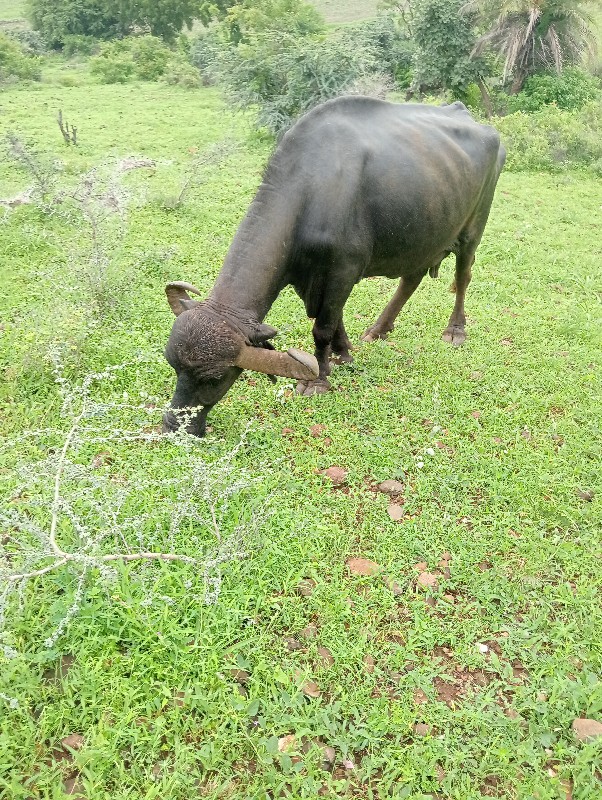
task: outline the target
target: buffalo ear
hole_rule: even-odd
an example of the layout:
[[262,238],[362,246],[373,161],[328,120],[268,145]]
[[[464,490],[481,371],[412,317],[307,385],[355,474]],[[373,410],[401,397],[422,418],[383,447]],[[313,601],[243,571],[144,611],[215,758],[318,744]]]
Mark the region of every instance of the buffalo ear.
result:
[[179,298],[179,302],[185,311],[198,307],[202,304],[197,301],[191,299]]
[[[190,298],[188,292],[199,295],[201,294],[199,290],[191,284],[181,281],[169,282],[165,288],[167,299],[171,309],[176,316],[199,304]],[[194,305],[186,305],[190,303]]]
[[270,339],[274,338],[278,333],[277,329],[262,323],[256,323],[251,326],[248,332],[248,338],[250,343],[254,345],[262,345]]

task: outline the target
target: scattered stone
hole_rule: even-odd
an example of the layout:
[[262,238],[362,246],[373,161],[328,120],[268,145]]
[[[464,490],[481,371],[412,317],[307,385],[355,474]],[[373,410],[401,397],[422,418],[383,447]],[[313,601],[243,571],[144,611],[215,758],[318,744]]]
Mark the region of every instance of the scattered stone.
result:
[[476,410],[472,412],[471,411],[471,416],[476,419],[479,419],[481,416],[481,412]]
[[65,780],[63,785],[64,793],[67,795],[78,798],[81,800],[85,800],[84,789],[80,776],[75,776]]
[[324,667],[329,667],[334,665],[335,661],[333,656],[330,650],[326,647],[320,646],[317,651],[322,661]]
[[387,494],[394,495],[398,494],[404,491],[404,484],[396,480],[389,479],[391,480],[386,480],[377,485],[379,491]]
[[279,738],[278,741],[278,752],[284,753],[296,749],[296,737],[293,733]]
[[312,639],[316,637],[318,631],[317,626],[313,623],[311,623],[299,633],[304,639]]
[[480,653],[485,654],[489,652],[489,647],[487,644],[481,643],[477,643],[477,649],[478,649]]
[[288,650],[292,652],[297,651],[303,649],[303,644],[293,637],[284,637],[284,641]]
[[368,559],[360,558],[350,558],[346,563],[351,574],[359,576],[371,576],[375,574],[380,570],[380,566],[375,562]]
[[432,730],[432,726],[424,723],[418,723],[414,725],[413,731],[416,735],[422,737],[428,736]]
[[336,753],[335,749],[331,746],[322,744],[320,745],[323,755],[323,759],[325,764],[332,765],[334,762],[336,757]]
[[590,490],[585,490],[578,489],[576,493],[578,497],[586,502],[592,502],[595,496],[594,492]]
[[306,597],[310,597],[313,593],[316,586],[316,580],[305,578],[301,580],[296,588],[297,593],[302,596]]
[[416,585],[425,588],[436,589],[438,586],[438,581],[437,576],[430,572],[422,571],[418,576],[416,580]]
[[363,661],[366,673],[371,674],[375,671],[375,659],[369,654],[364,657]]
[[602,723],[594,719],[580,718],[573,719],[572,728],[573,732],[578,741],[588,742],[602,737]]
[[348,471],[341,467],[333,466],[321,471],[321,474],[331,480],[334,486],[338,486],[343,484],[346,480],[348,473]]
[[419,572],[422,572],[426,570],[428,566],[426,562],[417,562],[413,567],[413,569]]
[[236,668],[232,668],[229,672],[231,677],[238,683],[243,685],[248,683],[250,679],[250,675],[248,671],[241,669]]
[[302,690],[305,695],[311,698],[319,698],[321,695],[321,691],[318,686],[314,681],[305,681],[302,686]]
[[393,503],[388,506],[387,512],[392,521],[396,522],[400,521],[404,518],[405,514],[403,506]]
[[84,743],[84,737],[79,734],[71,734],[61,739],[61,744],[65,749],[79,751],[83,747]]
[[403,588],[394,580],[385,576],[383,579],[385,583],[390,590],[394,596],[400,596],[404,594]]
[[310,435],[317,438],[326,430],[326,426],[322,424],[315,424],[310,427]]

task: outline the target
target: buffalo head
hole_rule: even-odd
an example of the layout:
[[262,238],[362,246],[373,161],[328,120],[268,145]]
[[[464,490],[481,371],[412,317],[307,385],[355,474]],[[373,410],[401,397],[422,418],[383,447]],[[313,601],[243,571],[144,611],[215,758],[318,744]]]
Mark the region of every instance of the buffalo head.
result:
[[173,431],[183,425],[190,434],[204,436],[208,412],[226,393],[244,369],[302,380],[314,380],[318,375],[318,366],[315,357],[293,348],[286,353],[275,351],[269,341],[277,332],[273,327],[250,320],[243,321],[240,316],[210,302],[206,304],[192,299],[188,293],[201,294],[194,286],[183,282],[174,282],[167,285],[166,292],[169,304],[176,317],[164,355],[178,376],[170,410],[164,415],[163,428],[165,432]]

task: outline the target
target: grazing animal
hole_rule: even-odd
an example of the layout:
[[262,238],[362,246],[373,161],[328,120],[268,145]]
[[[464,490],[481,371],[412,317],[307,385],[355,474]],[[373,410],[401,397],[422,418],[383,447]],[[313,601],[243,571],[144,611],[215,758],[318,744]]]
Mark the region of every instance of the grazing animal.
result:
[[[306,113],[284,136],[271,159],[259,189],[237,231],[212,291],[203,303],[192,299],[188,293],[200,294],[194,286],[178,281],[166,286],[168,302],[176,317],[165,354],[177,374],[176,390],[164,422],[164,431],[175,430],[181,423],[180,411],[188,409],[187,431],[203,436],[208,411],[223,397],[244,369],[298,379],[297,391],[305,395],[329,390],[330,356],[333,351],[342,362],[351,362],[351,346],[343,324],[343,308],[355,284],[367,276],[382,276],[401,279],[392,299],[362,338],[365,342],[385,337],[393,328],[394,320],[428,271],[435,278],[441,261],[450,253],[455,253],[455,305],[442,339],[458,347],[465,339],[464,299],[476,250],[484,231],[505,153],[495,129],[475,122],[461,102],[441,107],[416,104],[395,104],[355,95],[331,100]],[[295,288],[314,324],[315,357],[297,350],[277,352],[269,342],[278,331],[262,322],[281,290],[289,284]]]

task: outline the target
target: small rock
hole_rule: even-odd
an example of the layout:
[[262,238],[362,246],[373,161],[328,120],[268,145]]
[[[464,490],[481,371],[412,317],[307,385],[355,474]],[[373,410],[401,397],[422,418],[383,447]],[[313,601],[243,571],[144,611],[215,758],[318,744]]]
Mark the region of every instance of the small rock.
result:
[[306,578],[300,581],[296,588],[297,593],[302,596],[306,597],[310,597],[312,595],[316,585],[316,581],[312,579]]
[[375,574],[380,570],[380,566],[375,562],[368,559],[360,558],[350,558],[346,563],[351,574],[359,576],[371,576]]
[[371,674],[374,672],[375,666],[375,662],[374,658],[370,655],[366,655],[363,660],[366,673]]
[[395,596],[400,596],[404,594],[403,588],[394,580],[385,576],[384,581],[387,586],[393,594]]
[[316,637],[318,630],[316,624],[311,623],[299,633],[304,639],[312,639]]
[[578,497],[586,502],[592,502],[595,495],[593,491],[589,490],[584,490],[578,489],[576,493]]
[[284,641],[288,650],[292,652],[303,649],[303,644],[293,637],[284,637]]
[[398,494],[404,491],[404,484],[396,480],[389,479],[391,480],[386,480],[377,485],[379,491],[387,494],[394,495]]
[[322,661],[324,667],[329,667],[334,665],[335,661],[333,656],[330,650],[324,646],[320,646],[317,651]]
[[404,518],[405,514],[403,507],[395,503],[391,503],[388,507],[387,512],[392,521],[400,521]]
[[413,567],[413,569],[419,572],[422,572],[426,570],[428,566],[426,562],[417,562]]
[[292,750],[296,749],[296,737],[293,733],[282,737],[278,739],[278,752],[285,753]]
[[321,474],[331,480],[334,486],[342,485],[346,480],[348,473],[348,471],[341,467],[333,466],[321,471]]
[[429,572],[424,571],[419,574],[416,580],[416,584],[424,588],[428,588],[435,589],[438,587],[438,583],[437,576]]
[[481,412],[476,410],[472,412],[471,411],[471,416],[476,419],[479,419],[481,416]]
[[66,749],[78,751],[83,747],[84,743],[84,737],[79,734],[71,734],[61,739],[61,745]]
[[575,736],[579,741],[587,742],[602,737],[602,723],[596,720],[584,718],[578,718],[573,720],[572,729]]
[[284,427],[281,431],[281,435],[284,436],[289,436],[295,433],[293,429],[288,427]]
[[64,791],[65,794],[73,797],[79,798],[79,800],[85,800],[84,789],[83,785],[79,776],[77,776],[66,779],[63,785]]
[[242,669],[234,668],[229,671],[231,676],[237,683],[242,684],[247,684],[250,679],[250,675],[248,671]]
[[323,758],[324,762],[328,763],[329,765],[334,763],[336,757],[336,753],[335,749],[331,746],[325,745],[320,745],[323,754]]
[[317,438],[323,433],[326,428],[326,426],[322,424],[315,424],[310,427],[310,435]]
[[432,726],[424,723],[418,723],[414,725],[413,731],[417,736],[424,737],[430,734],[432,730]]
[[301,686],[302,690],[305,695],[311,698],[319,698],[321,695],[321,691],[318,686],[314,681],[307,681]]
[[489,652],[489,646],[483,643],[477,643],[477,649],[478,649],[480,653],[485,654]]
[[349,759],[346,759],[342,761],[344,768],[347,770],[354,770],[355,766],[354,762]]

